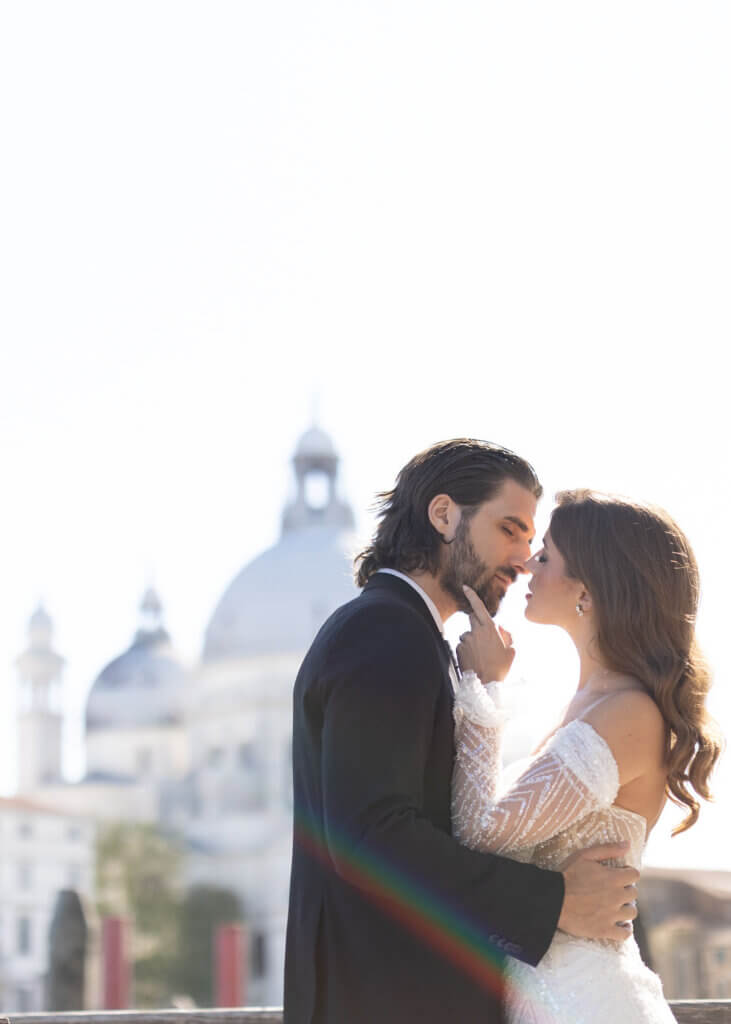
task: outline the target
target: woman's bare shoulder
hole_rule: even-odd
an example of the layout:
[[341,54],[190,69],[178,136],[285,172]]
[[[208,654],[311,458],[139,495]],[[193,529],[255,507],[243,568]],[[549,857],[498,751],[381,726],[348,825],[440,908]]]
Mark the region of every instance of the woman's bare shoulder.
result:
[[621,785],[651,771],[656,771],[662,767],[665,749],[666,725],[661,711],[650,694],[639,684],[619,689],[594,706],[582,717],[608,744],[618,765]]

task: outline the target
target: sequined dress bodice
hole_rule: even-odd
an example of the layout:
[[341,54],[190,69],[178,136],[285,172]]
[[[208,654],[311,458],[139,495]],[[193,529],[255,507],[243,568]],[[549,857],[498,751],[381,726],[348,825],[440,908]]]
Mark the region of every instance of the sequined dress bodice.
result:
[[[498,683],[483,687],[473,673],[465,673],[457,691],[454,711],[456,754],[452,791],[453,826],[455,834],[465,845],[557,871],[573,852],[603,843],[630,842],[625,861],[639,869],[646,840],[646,821],[641,815],[614,805],[619,787],[618,767],[608,743],[586,722],[577,719],[558,729],[525,766],[515,781],[500,785],[501,740],[505,716],[499,706]],[[612,1024],[673,1024],[674,1018],[663,996],[659,978],[642,963],[634,938],[622,943],[579,939],[558,930],[547,952],[536,968],[509,958],[506,985],[506,1011],[509,1024]]]

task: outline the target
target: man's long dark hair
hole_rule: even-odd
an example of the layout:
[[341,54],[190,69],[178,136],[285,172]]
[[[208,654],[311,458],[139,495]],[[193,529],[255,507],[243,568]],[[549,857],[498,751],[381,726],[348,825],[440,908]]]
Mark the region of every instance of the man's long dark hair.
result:
[[391,568],[406,572],[423,570],[436,573],[439,567],[442,538],[428,520],[428,506],[437,494],[446,494],[470,516],[479,505],[495,496],[506,479],[513,479],[540,499],[542,490],[533,466],[509,450],[486,441],[471,439],[454,439],[437,443],[414,457],[399,472],[394,489],[377,494],[378,525],[373,540],[355,559],[356,584],[361,588],[378,569]]

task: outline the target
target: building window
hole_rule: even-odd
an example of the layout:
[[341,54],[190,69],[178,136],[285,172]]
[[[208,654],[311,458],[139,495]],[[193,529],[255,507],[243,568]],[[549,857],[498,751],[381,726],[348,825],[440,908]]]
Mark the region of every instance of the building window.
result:
[[69,825],[67,832],[67,838],[71,841],[76,841],[80,840],[82,835],[81,828],[77,825]]
[[254,743],[250,742],[240,743],[238,750],[238,762],[241,769],[246,772],[254,772],[256,769],[256,752]]
[[153,763],[152,751],[147,748],[142,748],[137,750],[136,755],[136,767],[138,775],[146,775],[151,772]]
[[330,478],[324,471],[315,470],[308,472],[305,478],[305,500],[309,509],[315,511],[323,511],[327,506],[331,498]]
[[20,954],[29,954],[31,951],[31,921],[29,917],[24,915],[18,918],[17,923],[17,952]]
[[33,833],[33,826],[30,822],[26,821],[22,821],[19,823],[18,830],[19,836],[22,838],[28,838],[32,837]]
[[68,884],[71,889],[77,890],[81,887],[82,877],[82,868],[78,865],[70,865],[68,871]]
[[689,993],[695,990],[695,972],[693,971],[689,956],[687,952],[683,950],[676,950],[674,958],[676,993],[676,998],[690,998]]
[[265,777],[254,741],[241,742],[236,749],[236,763],[238,771],[230,776],[227,782],[226,800],[229,810],[236,813],[246,813],[262,809],[266,804]]
[[722,964],[726,962],[727,954],[727,949],[723,947],[720,947],[715,950],[715,957],[717,962]]
[[27,890],[31,888],[33,875],[32,866],[28,861],[21,861],[18,865],[18,888],[21,890]]
[[194,788],[189,791],[188,802],[188,812],[192,818],[200,818],[202,813],[202,803],[200,795]]
[[19,1013],[31,1012],[33,1008],[32,1001],[32,992],[27,986],[19,986],[16,990],[16,999]]
[[213,769],[218,769],[222,767],[224,760],[224,750],[220,747],[209,748],[208,755],[208,766]]
[[251,964],[252,976],[255,978],[261,978],[265,976],[267,971],[267,949],[266,934],[261,932],[256,932],[252,935],[251,958]]

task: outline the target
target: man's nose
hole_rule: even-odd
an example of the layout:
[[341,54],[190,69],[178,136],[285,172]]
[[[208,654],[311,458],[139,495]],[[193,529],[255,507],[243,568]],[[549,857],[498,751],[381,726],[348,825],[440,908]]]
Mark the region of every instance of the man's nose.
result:
[[518,574],[525,574],[531,571],[527,566],[531,559],[531,554],[530,545],[526,542],[524,546],[522,546],[520,551],[516,552],[516,555],[513,561],[513,567]]

